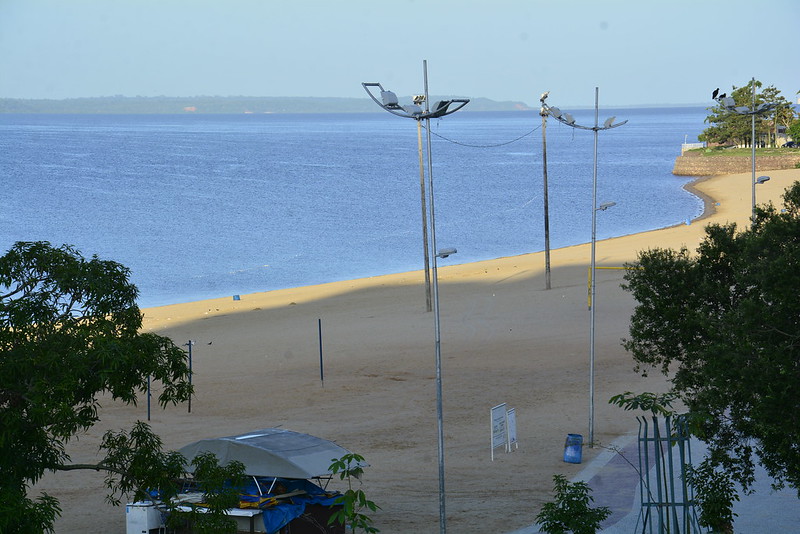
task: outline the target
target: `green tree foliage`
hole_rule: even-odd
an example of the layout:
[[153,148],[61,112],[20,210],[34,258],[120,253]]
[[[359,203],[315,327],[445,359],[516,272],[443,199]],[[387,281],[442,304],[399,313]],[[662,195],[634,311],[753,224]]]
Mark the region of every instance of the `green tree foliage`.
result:
[[696,255],[690,255],[689,250],[654,249],[640,253],[637,262],[626,271],[624,286],[638,302],[631,319],[630,336],[623,344],[632,354],[638,370],[644,374],[652,367],[671,377],[672,387],[690,411],[692,431],[708,444],[712,466],[723,468],[747,489],[753,480],[754,454],[778,485],[786,482],[800,491],[800,182],[795,182],[784,194],[785,212],[770,206],[758,209],[752,227],[738,233],[735,225],[710,225]]
[[360,480],[365,462],[363,456],[353,453],[349,453],[338,459],[332,459],[330,470],[332,474],[339,474],[341,480],[347,480],[348,488],[341,496],[337,498],[335,504],[341,506],[329,517],[328,524],[338,523],[353,532],[376,533],[380,530],[373,526],[371,517],[364,513],[365,509],[373,512],[381,508],[368,498],[362,489],[353,489],[353,479]]
[[695,500],[700,508],[699,524],[704,527],[710,528],[712,533],[727,534],[733,534],[733,523],[738,514],[733,512],[734,503],[740,500],[734,482],[726,471],[715,468],[711,460],[707,457],[698,467],[688,466],[687,477],[687,483],[691,484],[695,493]]
[[[187,400],[192,392],[185,352],[166,337],[140,332],[142,316],[136,304],[137,290],[129,281],[129,271],[117,262],[85,258],[71,246],[54,247],[45,242],[19,242],[0,259],[0,435],[0,533],[32,533],[49,531],[60,512],[57,499],[45,494],[33,500],[28,497],[29,486],[39,480],[45,472],[85,467],[70,466],[66,446],[67,442],[99,421],[99,395],[105,395],[128,404],[136,403],[137,394],[146,391],[148,376],[162,384],[158,402],[163,406]],[[161,452],[159,439],[141,423],[128,434],[107,434],[102,447],[106,457],[93,467],[110,473],[107,482],[115,502],[114,492],[140,491],[144,487],[156,487],[180,470],[178,457]]]
[[[774,86],[769,86],[758,92],[763,84],[759,80],[751,81],[742,87],[733,86],[729,97],[733,98],[736,106],[752,107],[753,101],[753,91],[756,91],[756,106],[765,102],[772,103],[776,105],[769,113],[756,116],[756,135],[757,139],[766,134],[772,144],[775,138],[775,133],[779,124],[786,126],[792,122],[795,116],[794,107],[780,93]],[[741,146],[751,146],[752,139],[752,120],[750,115],[742,115],[729,111],[718,102],[715,106],[708,108],[709,114],[705,120],[709,126],[697,137],[702,141],[726,145],[733,144]]]
[[600,529],[601,523],[612,513],[608,507],[592,507],[593,498],[590,494],[591,490],[587,483],[580,481],[571,484],[563,475],[554,475],[554,500],[545,504],[535,520],[543,532],[550,534],[594,534]]
[[790,138],[796,142],[800,142],[800,120],[796,120],[791,123],[787,129],[787,132]]
[[764,101],[774,103],[775,107],[771,111],[767,117],[768,121],[768,126],[772,126],[768,138],[768,144],[774,147],[777,143],[778,128],[782,126],[787,129],[795,119],[797,115],[794,106],[784,97],[780,93],[773,85],[765,88],[762,94]]
[[[226,509],[238,507],[243,480],[245,466],[241,462],[233,461],[223,467],[219,465],[217,457],[211,453],[204,453],[195,457],[192,461],[194,472],[194,478],[198,487],[203,493],[203,506],[192,504],[188,512],[179,512],[171,499],[175,495],[169,495],[170,499],[167,499],[170,516],[168,524],[176,527],[188,525],[192,534],[234,534],[238,531],[236,521],[227,516]],[[162,499],[166,496],[162,494]]]

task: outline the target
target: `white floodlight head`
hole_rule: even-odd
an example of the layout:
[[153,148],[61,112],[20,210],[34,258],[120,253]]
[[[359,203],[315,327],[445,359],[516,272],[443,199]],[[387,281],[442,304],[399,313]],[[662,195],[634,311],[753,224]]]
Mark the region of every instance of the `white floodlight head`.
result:
[[381,98],[384,106],[391,109],[395,109],[399,108],[398,99],[395,93],[391,91],[387,91],[381,90]]
[[414,94],[413,99],[414,104],[420,105],[421,104],[425,102],[425,95],[415,95]]
[[606,121],[604,123],[603,128],[607,128],[606,129],[611,127],[616,117],[614,116],[607,118]]
[[562,114],[561,110],[559,108],[555,107],[549,107],[550,114],[555,118],[557,119],[561,118]]
[[544,102],[547,98],[549,94],[549,91],[545,91],[540,97],[540,102],[544,103]]
[[436,101],[433,105],[430,111],[429,118],[437,118],[442,117],[448,114],[448,109],[452,101],[450,100],[444,100],[440,101]]
[[571,125],[575,123],[575,118],[569,113],[565,113],[564,116],[564,120],[567,124]]

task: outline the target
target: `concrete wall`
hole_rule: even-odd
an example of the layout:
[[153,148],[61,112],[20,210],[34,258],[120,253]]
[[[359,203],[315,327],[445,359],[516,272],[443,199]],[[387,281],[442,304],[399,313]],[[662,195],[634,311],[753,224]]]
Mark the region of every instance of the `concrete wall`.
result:
[[[752,170],[751,157],[717,156],[706,157],[696,153],[677,157],[672,173],[681,176],[707,176],[748,172]],[[800,154],[795,153],[782,156],[756,156],[756,172],[797,168],[800,161]]]

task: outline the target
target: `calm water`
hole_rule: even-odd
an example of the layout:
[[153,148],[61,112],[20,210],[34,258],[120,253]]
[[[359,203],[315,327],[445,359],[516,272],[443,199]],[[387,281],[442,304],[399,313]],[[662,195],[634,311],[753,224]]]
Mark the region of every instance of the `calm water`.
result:
[[[75,245],[85,254],[116,260],[131,268],[143,307],[420,269],[422,265],[421,220],[416,123],[384,113],[348,115],[188,115],[184,116],[32,115],[0,115],[0,249],[6,250],[17,240],[44,240]],[[481,113],[460,112],[432,124],[437,237],[439,247],[457,247],[458,254],[443,261],[460,263],[543,250],[541,117],[535,112]],[[618,205],[598,215],[597,238],[623,235],[684,222],[702,213],[702,202],[681,188],[689,180],[670,175],[683,140],[696,141],[707,112],[702,108],[601,110],[600,122],[612,114],[630,123],[599,134],[598,202],[614,201]],[[547,130],[551,246],[555,248],[590,241],[593,132],[570,129],[550,119]],[[594,110],[574,112],[579,124],[593,124]]]

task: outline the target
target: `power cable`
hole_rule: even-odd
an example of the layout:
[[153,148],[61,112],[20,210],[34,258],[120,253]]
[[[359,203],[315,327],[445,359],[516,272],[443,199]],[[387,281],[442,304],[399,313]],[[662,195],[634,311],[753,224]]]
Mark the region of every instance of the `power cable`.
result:
[[[508,145],[519,141],[532,134],[542,127],[538,125],[536,128],[512,140],[496,144],[486,145],[478,145],[460,142],[441,135],[431,130],[430,133],[439,138],[448,142],[461,146],[473,148],[493,148]],[[425,128],[424,124],[422,128]]]

